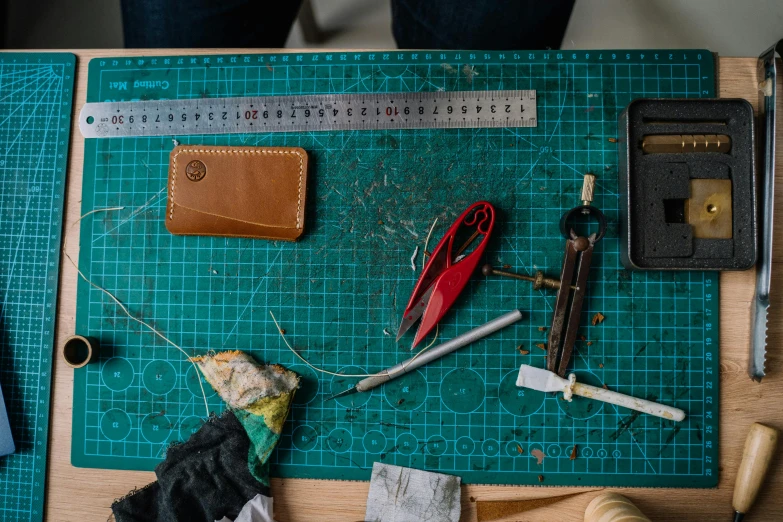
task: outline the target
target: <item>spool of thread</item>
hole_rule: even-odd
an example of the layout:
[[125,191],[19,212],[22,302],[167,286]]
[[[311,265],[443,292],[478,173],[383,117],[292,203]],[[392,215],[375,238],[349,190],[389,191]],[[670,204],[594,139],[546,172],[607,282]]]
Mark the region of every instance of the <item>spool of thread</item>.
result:
[[585,513],[584,522],[651,522],[628,498],[616,493],[609,492],[599,495],[593,499],[587,507]]
[[91,337],[87,337],[79,335],[73,335],[66,340],[63,346],[62,352],[63,358],[68,365],[73,368],[80,368],[97,359],[99,354],[99,343],[97,339]]

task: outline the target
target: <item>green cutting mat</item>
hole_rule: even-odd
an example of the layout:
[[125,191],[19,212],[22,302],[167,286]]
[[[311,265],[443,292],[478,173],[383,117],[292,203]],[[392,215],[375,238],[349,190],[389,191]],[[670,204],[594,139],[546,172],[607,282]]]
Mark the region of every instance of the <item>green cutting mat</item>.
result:
[[7,521],[42,520],[46,471],[51,376],[64,195],[73,91],[75,55],[63,53],[0,53],[0,382],[17,451],[0,459],[0,519]]
[[[538,128],[379,131],[175,137],[182,144],[301,146],[310,152],[313,165],[308,195],[306,234],[297,244],[239,239],[170,236],[163,226],[170,138],[87,139],[82,211],[120,205],[123,211],[96,215],[82,222],[80,265],[91,278],[117,295],[134,312],[195,354],[224,349],[248,350],[260,360],[286,364],[304,377],[274,461],[274,475],[367,480],[374,460],[458,474],[468,483],[535,484],[556,485],[713,486],[717,483],[718,399],[718,277],[712,273],[629,273],[620,267],[617,236],[618,198],[616,137],[618,113],[632,98],[642,96],[689,97],[714,96],[714,58],[706,51],[478,52],[474,51],[202,56],[92,60],[89,71],[88,101],[240,96],[270,94],[509,89],[538,90]],[[325,403],[324,398],[348,386],[348,379],[317,376],[284,347],[268,313],[273,311],[291,342],[315,365],[348,374],[377,371],[410,356],[411,335],[396,344],[393,336],[418,273],[411,269],[411,254],[422,245],[433,218],[440,217],[434,241],[468,204],[488,198],[501,211],[495,235],[487,251],[487,260],[523,272],[559,273],[564,243],[556,227],[562,213],[577,204],[584,172],[598,174],[597,203],[611,223],[608,235],[598,246],[574,366],[581,380],[681,407],[690,417],[680,425],[583,399],[570,402],[513,386],[519,363],[544,364],[544,352],[534,345],[545,341],[554,303],[553,293],[534,291],[527,283],[476,276],[441,324],[439,340],[446,340],[516,307],[529,313],[526,320],[375,391]],[[100,362],[75,372],[72,463],[82,466],[152,470],[171,442],[186,439],[204,420],[197,375],[180,354],[128,320],[103,294],[79,282],[77,331],[101,338],[104,348]],[[596,311],[606,315],[602,325],[589,326]],[[212,410],[222,409],[220,398],[210,393]],[[538,465],[535,449],[546,455]]]

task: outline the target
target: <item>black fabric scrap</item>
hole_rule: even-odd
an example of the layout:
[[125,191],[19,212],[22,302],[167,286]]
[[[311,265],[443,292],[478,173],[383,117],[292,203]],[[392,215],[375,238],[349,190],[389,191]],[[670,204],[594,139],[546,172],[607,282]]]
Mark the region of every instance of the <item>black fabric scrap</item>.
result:
[[271,496],[269,489],[254,478],[248,469],[249,437],[233,413],[228,411],[219,417],[212,418],[184,443],[171,446],[168,450],[166,458],[155,470],[158,481],[115,502],[112,507],[116,522],[193,521],[215,522],[225,516],[233,520],[248,501],[260,493],[266,496]]

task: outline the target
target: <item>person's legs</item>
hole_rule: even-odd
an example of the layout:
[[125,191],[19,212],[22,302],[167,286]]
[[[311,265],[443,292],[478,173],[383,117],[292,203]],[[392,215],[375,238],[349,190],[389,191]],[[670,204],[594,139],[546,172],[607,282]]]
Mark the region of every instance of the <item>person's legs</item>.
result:
[[121,0],[125,45],[129,48],[167,48],[226,47],[230,48],[245,47],[283,47],[299,9],[301,0],[264,1],[260,0]]
[[393,33],[398,46],[407,49],[469,49],[490,50],[559,48],[574,4],[574,0],[485,0],[475,1],[453,0],[392,0]]

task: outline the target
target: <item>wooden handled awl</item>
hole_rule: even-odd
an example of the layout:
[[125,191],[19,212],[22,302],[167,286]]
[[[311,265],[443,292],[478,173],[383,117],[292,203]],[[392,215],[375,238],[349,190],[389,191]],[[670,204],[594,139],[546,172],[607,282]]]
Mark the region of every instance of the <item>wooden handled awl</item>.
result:
[[755,422],[751,427],[745,442],[742,460],[739,468],[735,486],[732,505],[735,511],[734,522],[740,522],[753,504],[763,482],[773,456],[779,434],[778,430]]

